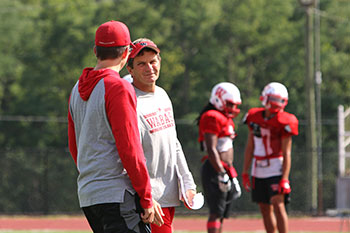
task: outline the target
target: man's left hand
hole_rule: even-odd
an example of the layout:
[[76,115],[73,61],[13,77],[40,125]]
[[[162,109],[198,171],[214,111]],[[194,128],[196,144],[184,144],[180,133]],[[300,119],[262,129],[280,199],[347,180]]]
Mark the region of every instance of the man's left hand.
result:
[[193,206],[193,199],[196,194],[196,190],[190,189],[186,191],[186,196],[190,206]]

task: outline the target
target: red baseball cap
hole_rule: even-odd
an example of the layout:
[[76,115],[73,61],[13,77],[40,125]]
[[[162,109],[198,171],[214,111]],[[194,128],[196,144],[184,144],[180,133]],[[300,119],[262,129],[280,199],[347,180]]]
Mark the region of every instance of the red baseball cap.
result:
[[144,40],[135,44],[131,44],[131,51],[129,57],[130,58],[135,58],[143,48],[149,48],[153,50],[157,53],[161,52],[160,51],[156,44],[149,40]]
[[95,35],[95,44],[96,46],[107,47],[116,47],[130,45],[131,43],[130,35],[128,27],[123,23],[118,21],[113,21],[113,20],[100,25],[98,28]]

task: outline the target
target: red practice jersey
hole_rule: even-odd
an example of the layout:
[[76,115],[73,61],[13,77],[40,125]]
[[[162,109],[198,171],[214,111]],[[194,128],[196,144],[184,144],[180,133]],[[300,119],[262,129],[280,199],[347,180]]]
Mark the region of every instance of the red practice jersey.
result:
[[277,114],[270,118],[265,118],[264,115],[265,108],[253,108],[249,110],[244,119],[244,123],[248,125],[249,129],[254,133],[254,158],[253,163],[256,165],[252,167],[252,175],[258,177],[263,178],[282,174],[282,164],[283,160],[282,149],[282,139],[289,136],[298,135],[298,120],[294,115],[283,111],[278,112]]
[[199,126],[199,136],[198,141],[203,143],[205,133],[215,134],[218,138],[218,150],[219,152],[227,150],[230,146],[232,149],[232,142],[236,135],[234,130],[235,126],[233,120],[227,117],[219,111],[215,110],[209,110],[202,115],[200,119]]

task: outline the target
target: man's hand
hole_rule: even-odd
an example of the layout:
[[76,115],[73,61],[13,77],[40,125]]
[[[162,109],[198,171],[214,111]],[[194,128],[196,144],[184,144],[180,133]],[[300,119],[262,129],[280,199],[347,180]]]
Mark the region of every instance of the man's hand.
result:
[[193,206],[193,199],[196,194],[196,191],[192,189],[190,189],[186,191],[186,195],[188,202],[190,206]]
[[155,224],[160,227],[161,226],[165,223],[164,222],[162,216],[164,216],[164,214],[161,207],[159,203],[153,199],[153,206],[155,213],[153,222],[150,222],[154,224]]
[[285,179],[281,179],[279,183],[279,187],[278,192],[281,194],[289,194],[291,192],[291,188],[290,185],[289,180]]
[[227,173],[219,173],[218,176],[218,183],[219,189],[223,192],[227,192],[231,190],[231,182],[229,177]]
[[149,224],[147,223],[152,223],[154,221],[154,217],[155,213],[154,206],[150,208],[144,209],[144,213],[141,213],[141,218],[144,223]]
[[249,175],[247,173],[243,173],[242,175],[242,179],[243,185],[246,191],[249,192],[251,191],[251,185]]

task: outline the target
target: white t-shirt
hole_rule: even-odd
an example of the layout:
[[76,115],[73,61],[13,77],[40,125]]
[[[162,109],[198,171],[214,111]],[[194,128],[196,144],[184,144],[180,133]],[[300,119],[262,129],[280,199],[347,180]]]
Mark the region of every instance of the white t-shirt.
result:
[[179,206],[179,193],[178,178],[176,174],[176,165],[183,179],[186,190],[191,189],[196,189],[193,177],[189,169],[180,143],[177,138],[176,128],[171,101],[166,92],[160,87],[156,86],[154,93],[143,92],[134,86],[137,98],[137,109],[139,121],[139,127],[141,138],[143,148],[151,181],[152,191],[153,198],[163,207]]

